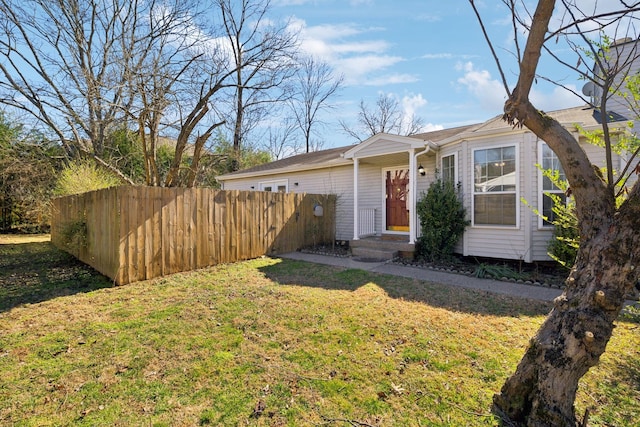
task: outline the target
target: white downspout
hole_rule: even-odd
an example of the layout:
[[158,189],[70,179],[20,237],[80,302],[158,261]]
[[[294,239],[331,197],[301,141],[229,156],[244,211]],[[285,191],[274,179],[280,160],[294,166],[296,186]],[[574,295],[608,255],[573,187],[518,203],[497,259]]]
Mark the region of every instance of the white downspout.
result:
[[414,244],[416,237],[416,230],[415,232],[416,224],[415,205],[416,199],[415,194],[417,186],[416,187],[417,175],[417,168],[416,166],[417,158],[415,154],[415,149],[411,148],[409,152],[409,161],[410,175],[409,184],[410,184],[408,201],[409,213],[409,244]]
[[411,175],[410,184],[409,207],[410,208],[409,215],[409,244],[415,244],[417,236],[417,231],[418,221],[416,208],[417,198],[417,181],[418,177],[417,168],[417,157],[430,151],[430,147],[428,144],[424,150],[416,153],[415,149],[411,149],[410,154],[410,177]]
[[354,201],[353,205],[354,209],[354,213],[353,222],[354,226],[353,233],[353,240],[359,240],[359,225],[358,216],[359,218],[358,211],[359,207],[358,198],[358,184],[359,166],[359,162],[358,158],[354,157],[353,159],[354,163],[354,169],[353,167],[354,175],[354,189],[353,193]]

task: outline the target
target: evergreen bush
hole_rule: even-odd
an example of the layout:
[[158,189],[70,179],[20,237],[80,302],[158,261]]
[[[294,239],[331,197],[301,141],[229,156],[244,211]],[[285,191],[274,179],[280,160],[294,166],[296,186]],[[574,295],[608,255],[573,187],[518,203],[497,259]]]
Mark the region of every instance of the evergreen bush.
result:
[[453,253],[453,249],[463,234],[466,226],[471,223],[466,218],[466,214],[459,188],[450,182],[437,179],[421,197],[416,206],[420,221],[421,235],[417,240],[416,251],[417,256],[431,261],[449,258]]

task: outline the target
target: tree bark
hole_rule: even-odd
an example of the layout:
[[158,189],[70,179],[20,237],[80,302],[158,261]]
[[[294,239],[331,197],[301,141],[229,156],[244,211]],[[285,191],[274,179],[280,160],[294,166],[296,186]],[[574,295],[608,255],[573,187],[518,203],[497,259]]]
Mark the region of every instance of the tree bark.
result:
[[515,373],[506,381],[501,390],[494,398],[494,412],[509,424],[532,426],[575,426],[577,422],[574,405],[579,380],[592,367],[596,365],[605,349],[614,328],[614,322],[623,306],[626,295],[630,295],[638,278],[638,250],[640,239],[637,231],[640,226],[640,210],[636,204],[635,208],[602,225],[600,232],[580,247],[576,263],[566,283],[565,292],[555,300],[553,309],[532,340]]

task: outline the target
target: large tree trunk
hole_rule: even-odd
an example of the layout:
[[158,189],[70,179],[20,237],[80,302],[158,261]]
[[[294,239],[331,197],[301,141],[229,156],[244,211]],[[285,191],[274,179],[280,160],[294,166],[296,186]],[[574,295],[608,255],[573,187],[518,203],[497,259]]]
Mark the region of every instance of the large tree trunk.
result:
[[529,426],[576,426],[574,403],[579,381],[590,368],[597,364],[612,334],[614,323],[624,304],[626,295],[630,295],[640,276],[640,188],[639,184],[634,185],[623,204],[617,209],[613,183],[606,181],[590,161],[574,136],[557,121],[537,110],[528,99],[535,77],[542,48],[548,36],[548,26],[555,7],[555,0],[539,0],[528,34],[526,46],[520,61],[520,71],[518,82],[506,103],[504,119],[514,126],[526,126],[539,138],[547,143],[560,159],[574,198],[580,234],[580,246],[575,264],[566,282],[565,293],[556,299],[554,308],[533,338],[515,373],[508,379],[494,399],[493,411],[508,425]]
[[515,373],[505,382],[500,393],[494,396],[494,412],[503,418],[508,425],[545,426],[575,426],[577,422],[574,407],[574,403],[579,380],[592,367],[596,364],[604,351],[614,328],[614,322],[623,306],[626,295],[631,294],[638,277],[634,263],[638,261],[638,230],[640,219],[635,218],[631,221],[622,218],[612,222],[586,245],[581,246],[575,266],[566,282],[565,292],[555,300],[555,307],[531,341],[529,346]]
[[565,292],[555,302],[555,306],[531,342],[515,373],[505,382],[500,393],[495,396],[493,410],[507,425],[530,426],[577,426],[574,403],[579,380],[592,367],[597,364],[612,334],[614,323],[624,304],[626,295],[631,295],[640,275],[640,233],[640,186],[635,185],[620,208],[616,208],[616,203],[611,189],[596,171],[574,137],[556,121],[538,111],[532,106],[517,86],[505,107],[505,118],[515,124],[522,123],[548,144],[560,158],[576,202],[576,211],[580,233],[580,246],[575,264],[565,284]]

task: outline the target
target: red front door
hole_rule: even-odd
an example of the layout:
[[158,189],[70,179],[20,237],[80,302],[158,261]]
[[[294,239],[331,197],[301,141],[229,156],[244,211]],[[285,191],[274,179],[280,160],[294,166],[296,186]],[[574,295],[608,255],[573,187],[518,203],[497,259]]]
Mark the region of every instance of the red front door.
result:
[[409,169],[398,169],[394,170],[386,171],[386,229],[392,231],[409,231],[409,214],[407,208],[409,181]]

